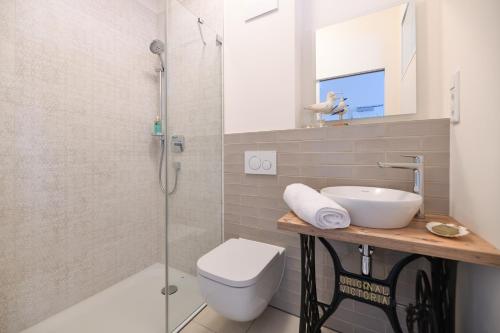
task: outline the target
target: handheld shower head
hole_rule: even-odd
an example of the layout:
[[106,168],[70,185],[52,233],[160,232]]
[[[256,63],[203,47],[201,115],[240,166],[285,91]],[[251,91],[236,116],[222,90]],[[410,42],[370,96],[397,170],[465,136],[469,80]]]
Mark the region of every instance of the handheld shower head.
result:
[[164,43],[160,40],[157,39],[152,41],[149,48],[152,53],[159,55],[164,52]]
[[158,56],[160,60],[161,66],[160,70],[163,71],[164,67],[165,67],[164,64],[162,56],[162,54],[164,51],[165,46],[163,42],[160,40],[157,39],[152,41],[149,47],[150,51],[154,54],[158,55]]

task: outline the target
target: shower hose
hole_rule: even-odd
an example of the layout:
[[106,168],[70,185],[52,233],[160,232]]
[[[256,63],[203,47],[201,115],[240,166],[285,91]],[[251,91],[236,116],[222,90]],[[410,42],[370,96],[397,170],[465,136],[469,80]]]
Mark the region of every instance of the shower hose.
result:
[[173,166],[175,171],[174,180],[174,184],[172,190],[168,191],[167,190],[167,185],[163,183],[162,171],[166,145],[165,142],[165,138],[161,138],[161,153],[159,167],[159,182],[162,192],[167,194],[168,195],[174,194],[177,188],[178,178],[178,174],[180,170],[181,166],[180,162],[173,162]]

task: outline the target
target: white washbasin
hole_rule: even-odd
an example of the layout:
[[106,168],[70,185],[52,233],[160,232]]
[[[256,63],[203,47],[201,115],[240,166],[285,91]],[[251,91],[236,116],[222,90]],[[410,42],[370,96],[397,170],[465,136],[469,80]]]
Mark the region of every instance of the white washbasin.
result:
[[397,190],[372,187],[348,186],[340,186],[336,187],[329,187],[321,189],[321,194],[334,200],[348,211],[350,215],[352,224],[363,227],[389,229],[396,228],[401,228],[407,226],[418,211],[422,203],[422,197],[418,194]]

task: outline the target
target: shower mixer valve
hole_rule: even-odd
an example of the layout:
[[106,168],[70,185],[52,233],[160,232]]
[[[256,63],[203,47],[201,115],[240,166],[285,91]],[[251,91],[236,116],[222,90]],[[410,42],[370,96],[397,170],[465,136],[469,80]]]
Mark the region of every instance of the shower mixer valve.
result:
[[173,135],[171,139],[171,151],[174,153],[181,153],[184,151],[185,147],[185,137],[182,135]]

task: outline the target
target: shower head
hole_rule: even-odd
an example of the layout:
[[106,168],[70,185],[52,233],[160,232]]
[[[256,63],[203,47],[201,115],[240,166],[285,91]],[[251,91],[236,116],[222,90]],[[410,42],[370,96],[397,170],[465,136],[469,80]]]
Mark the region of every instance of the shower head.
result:
[[150,51],[154,54],[158,55],[158,56],[160,60],[161,66],[160,70],[163,71],[164,67],[163,58],[162,59],[162,54],[164,51],[165,46],[163,42],[160,40],[157,39],[152,41],[149,47]]
[[149,48],[152,53],[159,55],[164,52],[164,43],[160,40],[157,39],[152,41]]

